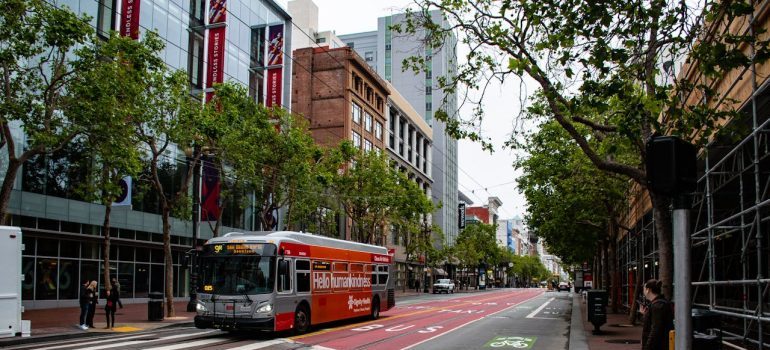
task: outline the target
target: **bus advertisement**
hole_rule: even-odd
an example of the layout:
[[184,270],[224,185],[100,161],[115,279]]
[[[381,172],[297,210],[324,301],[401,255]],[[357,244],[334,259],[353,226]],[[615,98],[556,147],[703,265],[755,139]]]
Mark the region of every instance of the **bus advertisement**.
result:
[[312,325],[345,319],[367,316],[376,319],[381,311],[385,311],[395,306],[391,256],[386,248],[297,232],[282,231],[274,232],[232,233],[208,240],[198,258],[198,296],[195,326],[199,328],[216,328],[230,330],[259,330],[274,331],[293,330],[300,334],[308,331]]

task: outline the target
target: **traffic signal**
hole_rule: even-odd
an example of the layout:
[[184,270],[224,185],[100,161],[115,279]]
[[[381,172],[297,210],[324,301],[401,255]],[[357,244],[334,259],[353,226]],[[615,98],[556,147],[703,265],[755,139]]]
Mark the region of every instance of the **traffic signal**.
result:
[[654,136],[646,143],[646,164],[647,184],[649,189],[654,192],[671,196],[695,192],[697,180],[696,161],[696,147],[688,142],[673,136]]

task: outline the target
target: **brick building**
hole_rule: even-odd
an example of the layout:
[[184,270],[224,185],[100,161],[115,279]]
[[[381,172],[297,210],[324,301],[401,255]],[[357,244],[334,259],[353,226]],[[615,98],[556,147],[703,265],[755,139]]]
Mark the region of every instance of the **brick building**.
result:
[[385,150],[385,132],[387,99],[390,92],[385,81],[380,78],[355,51],[348,47],[336,48],[317,47],[294,50],[292,92],[293,96],[292,111],[306,117],[310,123],[310,130],[315,141],[322,145],[336,145],[342,140],[350,140],[358,147],[368,151],[375,149]]

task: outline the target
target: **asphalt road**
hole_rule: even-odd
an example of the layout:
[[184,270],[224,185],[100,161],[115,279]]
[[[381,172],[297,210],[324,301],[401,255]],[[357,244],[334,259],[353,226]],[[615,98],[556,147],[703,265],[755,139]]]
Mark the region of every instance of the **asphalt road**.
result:
[[67,340],[44,344],[39,343],[9,348],[20,349],[69,350],[74,349],[96,350],[111,349],[145,349],[162,350],[195,349],[247,350],[266,349],[451,349],[567,349],[571,302],[570,293],[546,292],[540,289],[502,289],[469,294],[435,295],[419,295],[398,300],[396,308],[383,313],[379,320],[354,320],[315,327],[313,332],[298,337],[287,334],[236,334],[215,330],[201,330],[189,327],[164,329],[121,335],[113,335],[104,337]]

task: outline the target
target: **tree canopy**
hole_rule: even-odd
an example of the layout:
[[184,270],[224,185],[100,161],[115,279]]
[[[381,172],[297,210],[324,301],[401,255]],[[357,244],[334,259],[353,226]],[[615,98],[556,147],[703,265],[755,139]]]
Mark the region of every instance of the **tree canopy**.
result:
[[[749,32],[725,30],[735,23],[746,23],[755,10],[751,2],[741,0],[696,2],[660,0],[614,0],[610,1],[570,0],[505,1],[485,0],[416,0],[418,8],[407,11],[407,22],[394,25],[396,31],[414,34],[424,30],[424,44],[434,51],[441,49],[449,37],[460,34],[460,42],[468,51],[454,76],[438,78],[439,88],[449,91],[483,91],[491,80],[505,81],[509,79],[533,83],[538,88],[537,96],[524,96],[531,104],[540,105],[540,115],[554,121],[567,133],[596,168],[632,179],[644,189],[646,185],[645,142],[655,133],[680,135],[690,140],[697,130],[699,140],[706,140],[723,119],[737,115],[735,102],[720,95],[716,85],[727,74],[752,63],[767,61],[770,51],[759,30]],[[668,205],[670,198],[656,193],[650,193],[653,204],[660,260],[660,274],[664,295],[671,295],[673,268],[672,257],[671,220]],[[448,123],[448,130],[457,136],[485,140],[476,131],[484,116],[483,104],[479,104],[472,118],[455,118],[456,111],[438,111],[435,117]],[[614,135],[632,146],[638,157],[627,159],[615,156],[610,148],[600,152],[587,136],[602,137]],[[430,10],[439,10],[451,25],[442,27],[430,15]],[[410,68],[424,69],[423,60],[408,59],[403,62]],[[588,128],[590,133],[581,133],[580,128]]]

